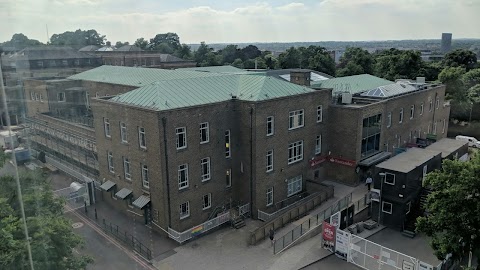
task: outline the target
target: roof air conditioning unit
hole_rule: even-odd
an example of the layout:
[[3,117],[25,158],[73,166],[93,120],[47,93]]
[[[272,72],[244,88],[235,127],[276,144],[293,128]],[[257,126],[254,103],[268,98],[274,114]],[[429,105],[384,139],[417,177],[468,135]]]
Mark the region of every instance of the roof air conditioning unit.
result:
[[417,83],[421,83],[424,84],[425,82],[425,77],[416,77],[416,81]]
[[352,102],[352,94],[350,93],[342,93],[342,104],[351,104]]

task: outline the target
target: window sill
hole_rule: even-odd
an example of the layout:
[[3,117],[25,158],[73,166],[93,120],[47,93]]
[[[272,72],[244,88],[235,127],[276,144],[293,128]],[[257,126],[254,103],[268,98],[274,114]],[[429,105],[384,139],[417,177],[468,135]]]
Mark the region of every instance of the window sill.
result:
[[121,141],[121,144],[124,145],[128,145],[129,144],[128,141]]
[[209,139],[208,141],[204,141],[202,142],[201,140],[200,145],[207,144],[209,143]]
[[184,192],[189,190],[189,186],[185,186],[187,187],[178,188],[180,189],[177,191],[181,192]]
[[288,162],[287,166],[288,165],[292,165],[300,162],[304,160],[302,158],[301,160],[297,160],[292,162]]
[[292,128],[287,129],[290,131],[302,128],[305,126],[303,125],[301,126],[296,127]]
[[208,179],[200,181],[202,182],[200,183],[206,183],[210,182],[211,178]]
[[206,208],[202,208],[202,210],[207,210],[211,209],[211,206],[210,206]]
[[147,148],[145,147],[141,147],[140,145],[139,149],[142,151],[143,151],[147,152]]
[[145,187],[142,187],[142,191],[145,195],[146,194],[150,195],[150,189]]
[[189,217],[190,217],[190,213],[189,215],[183,216],[184,217],[180,216],[180,220],[183,220]]
[[176,148],[177,152],[184,150],[188,149],[187,148],[187,146],[179,148]]

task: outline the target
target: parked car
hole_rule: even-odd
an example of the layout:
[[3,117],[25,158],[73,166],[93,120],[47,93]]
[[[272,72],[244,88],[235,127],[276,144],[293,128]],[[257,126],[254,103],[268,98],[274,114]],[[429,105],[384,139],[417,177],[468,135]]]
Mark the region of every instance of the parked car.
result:
[[480,148],[480,140],[479,142],[476,138],[468,136],[459,135],[454,139],[466,142],[468,142],[468,146],[471,147],[476,148]]

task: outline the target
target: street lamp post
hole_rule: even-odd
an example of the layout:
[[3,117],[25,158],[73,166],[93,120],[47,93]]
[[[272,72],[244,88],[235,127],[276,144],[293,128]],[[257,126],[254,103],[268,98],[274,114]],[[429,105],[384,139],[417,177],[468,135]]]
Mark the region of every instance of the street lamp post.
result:
[[386,174],[384,173],[379,173],[380,177],[381,175],[380,182],[380,192],[379,199],[378,219],[378,225],[380,225],[381,213],[381,209],[383,190],[383,183],[386,176]]

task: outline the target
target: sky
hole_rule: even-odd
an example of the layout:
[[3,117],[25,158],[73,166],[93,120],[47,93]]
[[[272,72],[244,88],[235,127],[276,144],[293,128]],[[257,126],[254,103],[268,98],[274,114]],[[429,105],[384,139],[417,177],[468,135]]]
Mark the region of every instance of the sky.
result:
[[182,43],[215,43],[322,41],[396,40],[403,39],[439,39],[442,32],[452,32],[454,38],[480,38],[480,0],[298,0],[269,0],[263,1],[245,0],[63,0],[0,0],[0,42],[9,40],[14,33],[22,33],[31,38],[47,42],[47,25],[49,35],[67,31],[95,29],[113,43],[119,41],[132,43],[139,37],[150,39],[158,33],[174,32],[178,34]]

